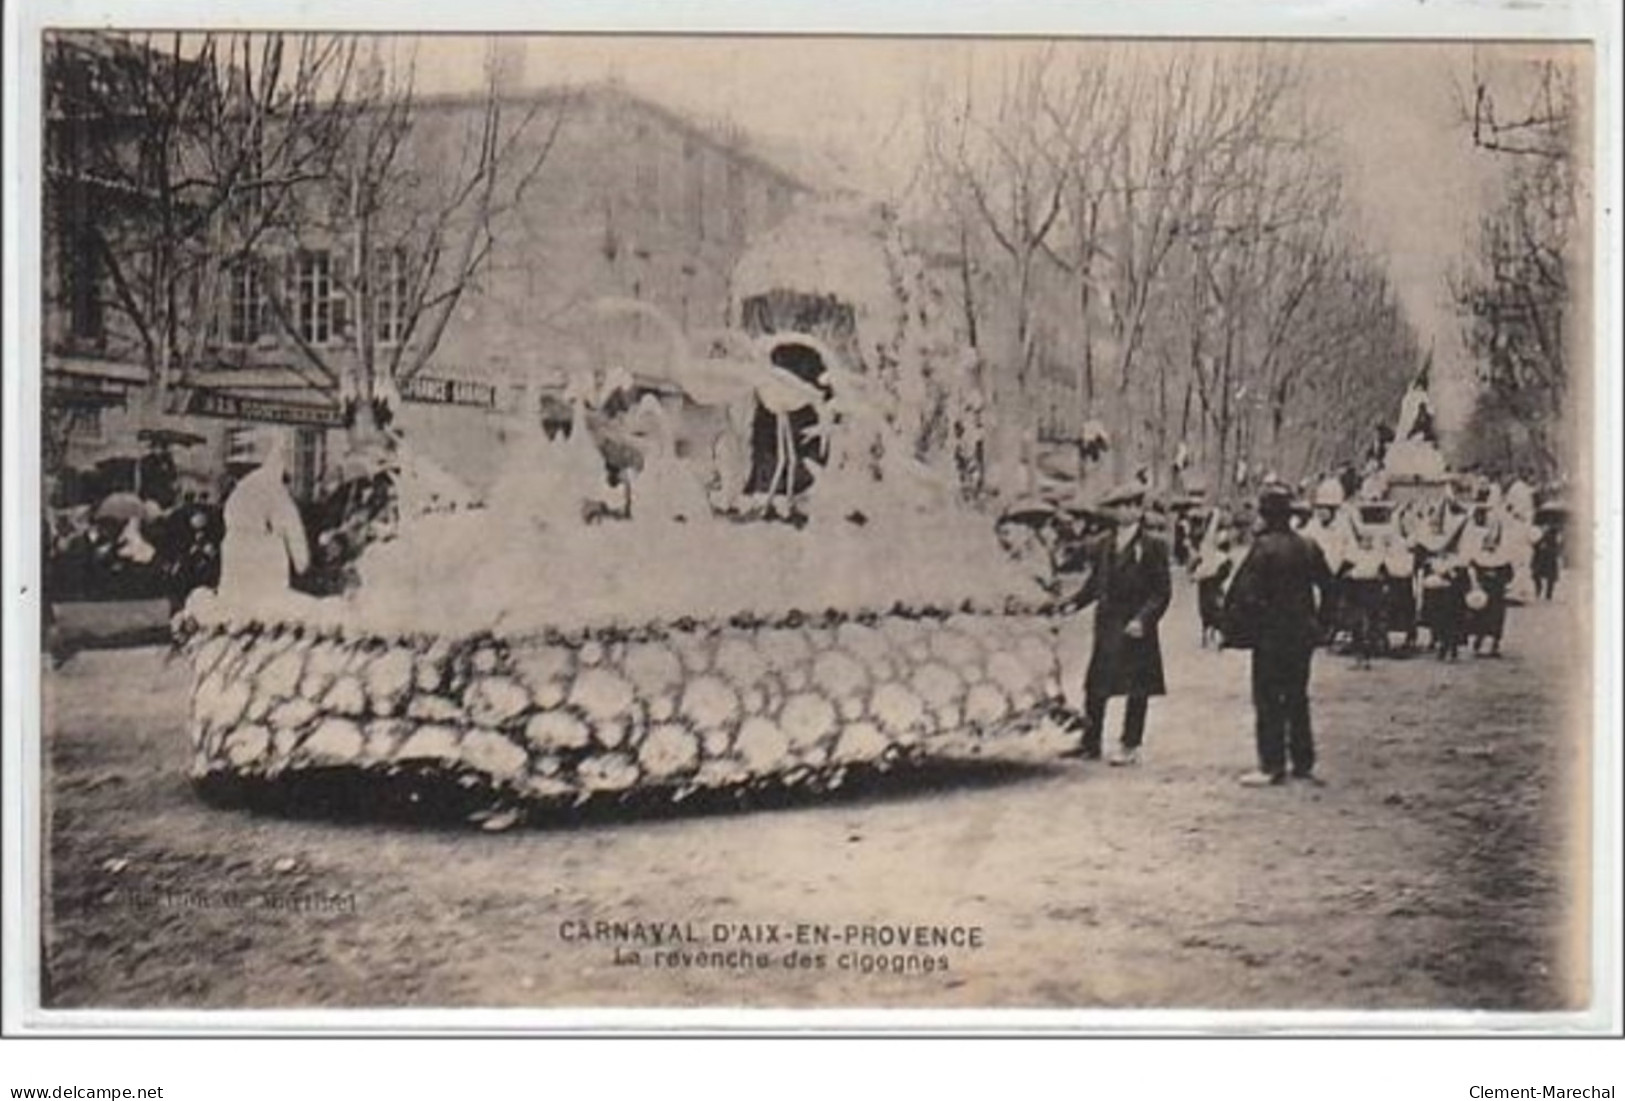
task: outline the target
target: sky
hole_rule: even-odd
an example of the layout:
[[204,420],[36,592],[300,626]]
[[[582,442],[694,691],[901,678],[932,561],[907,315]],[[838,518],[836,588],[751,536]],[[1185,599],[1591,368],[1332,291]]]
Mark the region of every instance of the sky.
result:
[[[1448,275],[1475,244],[1477,219],[1494,197],[1492,159],[1473,150],[1459,107],[1459,88],[1469,85],[1475,68],[1505,68],[1533,52],[1548,55],[1565,47],[1423,42],[1322,41],[1278,44],[1303,65],[1305,97],[1326,125],[1332,150],[1344,168],[1351,219],[1368,247],[1386,259],[1393,285],[1425,341],[1436,349],[1436,399],[1445,428],[1460,426],[1471,404],[1471,375],[1448,296]],[[846,180],[882,193],[906,187],[921,145],[918,103],[934,83],[962,81],[967,68],[979,83],[1018,55],[1041,47],[1030,41],[904,38],[554,37],[505,40],[522,53],[526,85],[612,80],[701,117],[732,121],[772,146],[798,146],[840,166]],[[426,91],[465,89],[478,80],[487,43],[482,39],[437,38],[418,45],[419,87]],[[1249,49],[1242,45],[1208,44],[1203,50]],[[1178,49],[1182,42],[1129,49]]]

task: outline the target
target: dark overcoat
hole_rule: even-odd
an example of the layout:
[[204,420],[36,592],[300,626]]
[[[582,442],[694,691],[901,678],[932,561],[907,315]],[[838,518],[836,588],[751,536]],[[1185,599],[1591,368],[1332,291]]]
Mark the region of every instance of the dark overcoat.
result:
[[1332,579],[1324,553],[1316,542],[1288,529],[1271,529],[1258,534],[1226,593],[1224,617],[1226,639],[1230,643],[1261,651],[1286,654],[1313,650],[1320,638],[1320,618],[1316,603],[1317,589],[1323,600]]
[[1510,564],[1485,568],[1470,566],[1470,576],[1487,597],[1483,609],[1469,610],[1466,618],[1465,633],[1469,638],[1500,640],[1504,634],[1508,605],[1508,589],[1514,577],[1514,568]]
[[[1090,575],[1076,601],[1081,605],[1096,602],[1093,648],[1085,682],[1086,694],[1097,698],[1158,696],[1166,693],[1158,625],[1169,605],[1171,593],[1169,553],[1166,543],[1140,529],[1123,549],[1117,547],[1115,533],[1106,533],[1096,541],[1090,556]],[[1143,636],[1134,639],[1125,632],[1131,620],[1139,622]]]

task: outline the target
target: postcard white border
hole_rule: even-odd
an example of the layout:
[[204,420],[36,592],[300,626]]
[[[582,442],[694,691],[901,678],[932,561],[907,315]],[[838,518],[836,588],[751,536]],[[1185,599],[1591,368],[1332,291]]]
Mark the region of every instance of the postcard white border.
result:
[[35,965],[8,968],[3,991],[6,1027],[36,1035],[475,1034],[526,1032],[642,1034],[671,1032],[972,1033],[994,1035],[1082,1032],[1098,1035],[1407,1035],[1598,1034],[1620,1029],[1620,693],[1611,676],[1620,668],[1621,299],[1618,200],[1620,180],[1620,43],[1613,0],[1301,0],[1297,2],[1172,0],[975,3],[970,0],[886,4],[801,0],[743,5],[722,0],[637,0],[536,4],[489,0],[414,8],[407,27],[393,6],[346,0],[315,6],[260,0],[223,5],[199,0],[111,3],[50,1],[6,6],[4,297],[4,529],[31,532],[38,507],[38,282],[32,259],[40,206],[39,163],[39,34],[44,27],[144,26],[153,28],[308,26],[339,30],[941,35],[1585,40],[1596,44],[1598,165],[1595,483],[1597,507],[1594,912],[1594,1005],[1585,1013],[1076,1011],[756,1010],[720,1009],[482,1011],[466,1010],[242,1012],[51,1011],[38,1008],[39,872],[37,837],[40,768],[37,540],[4,540],[4,782],[4,956]]

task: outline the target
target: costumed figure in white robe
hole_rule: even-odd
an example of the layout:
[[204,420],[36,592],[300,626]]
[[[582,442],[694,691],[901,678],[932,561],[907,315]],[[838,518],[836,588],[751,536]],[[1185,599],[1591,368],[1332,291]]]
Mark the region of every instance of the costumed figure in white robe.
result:
[[223,505],[224,536],[221,549],[220,598],[237,605],[284,605],[290,600],[303,597],[290,591],[290,577],[304,572],[309,564],[309,543],[300,515],[284,482],[285,462],[280,433],[268,429],[255,441],[261,457],[260,465],[237,484]]
[[1536,501],[1533,487],[1519,476],[1509,485],[1504,495],[1502,511],[1508,547],[1508,556],[1513,569],[1513,576],[1508,589],[1508,599],[1515,603],[1532,603],[1537,596],[1533,568],[1535,548],[1541,538],[1541,531],[1535,523]]
[[1467,613],[1465,633],[1475,653],[1481,652],[1487,645],[1490,653],[1499,653],[1506,625],[1508,598],[1516,573],[1514,561],[1519,526],[1507,519],[1498,494],[1491,492],[1475,506],[1471,521],[1460,540],[1460,554],[1467,564],[1470,587],[1466,597]]

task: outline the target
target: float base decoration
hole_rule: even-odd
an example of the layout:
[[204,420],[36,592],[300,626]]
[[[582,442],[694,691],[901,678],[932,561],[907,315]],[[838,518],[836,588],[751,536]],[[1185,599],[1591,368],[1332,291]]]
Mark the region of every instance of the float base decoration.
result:
[[1019,614],[903,613],[752,623],[679,623],[661,630],[545,632],[525,637],[370,636],[292,624],[192,622],[183,646],[194,668],[192,778],[213,797],[299,784],[300,778],[343,773],[351,778],[439,775],[469,793],[469,807],[569,806],[654,793],[677,800],[699,792],[766,788],[828,790],[854,774],[932,759],[979,756],[990,743],[1024,735],[1041,725],[1061,699],[1054,621],[1038,610]]

